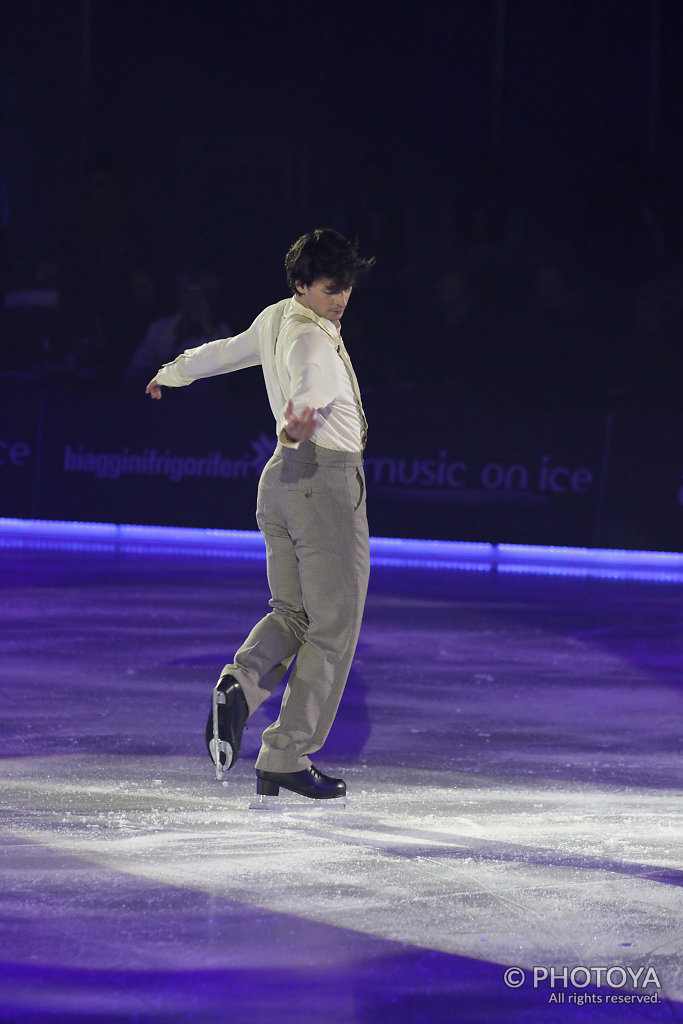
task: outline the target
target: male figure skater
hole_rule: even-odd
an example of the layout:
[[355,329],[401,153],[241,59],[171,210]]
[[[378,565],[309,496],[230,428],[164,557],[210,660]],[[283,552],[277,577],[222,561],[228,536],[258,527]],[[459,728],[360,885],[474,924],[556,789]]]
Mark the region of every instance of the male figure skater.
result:
[[161,386],[184,386],[195,380],[260,364],[276,426],[278,446],[262,473],[258,488],[257,522],[265,540],[271,611],[257,624],[221,674],[215,688],[206,733],[207,745],[219,778],[237,759],[245,721],[277,686],[296,657],[277,720],[265,730],[256,764],[257,794],[276,796],[281,788],[315,799],[344,797],[345,781],[327,776],[314,767],[309,757],[323,745],[335,718],[357,644],[369,576],[369,552],[362,457],[367,427],[354,371],[340,335],[340,324],[355,282],[375,261],[361,258],[356,247],[330,228],[304,234],[290,248],[284,261],[292,296],[264,309],[244,333],[189,349],[162,368],[145,390],[155,399],[161,398]]

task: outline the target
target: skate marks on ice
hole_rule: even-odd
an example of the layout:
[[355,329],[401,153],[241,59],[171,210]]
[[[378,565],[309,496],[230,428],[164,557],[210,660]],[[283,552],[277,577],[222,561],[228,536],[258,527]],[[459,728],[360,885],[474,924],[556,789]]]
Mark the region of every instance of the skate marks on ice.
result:
[[[666,998],[683,998],[681,970],[681,837],[672,813],[673,793],[578,783],[543,782],[376,766],[343,768],[350,791],[344,809],[334,801],[305,801],[288,795],[276,813],[253,813],[255,782],[251,764],[238,762],[225,785],[217,785],[196,758],[166,758],[161,772],[156,758],[78,755],[5,760],[0,804],[8,836],[39,846],[112,873],[123,873],[163,886],[236,904],[484,961],[531,967],[538,963],[656,963]],[[21,857],[14,852],[15,876],[22,876]]]
[[303,814],[307,816],[317,815],[322,811],[346,810],[348,800],[344,797],[322,800],[315,800],[288,794],[284,796],[267,796],[260,794],[249,802],[248,809],[254,811],[265,811],[280,815],[285,814]]

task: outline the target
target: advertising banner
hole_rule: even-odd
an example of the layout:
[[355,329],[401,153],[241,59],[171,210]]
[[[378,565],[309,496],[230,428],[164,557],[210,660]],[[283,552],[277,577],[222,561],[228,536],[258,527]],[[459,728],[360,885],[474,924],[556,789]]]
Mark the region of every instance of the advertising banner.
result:
[[252,400],[228,398],[215,389],[165,389],[161,402],[126,392],[50,393],[46,403],[46,429],[41,466],[39,514],[47,518],[232,529],[255,529],[256,489],[260,473],[275,447],[274,428],[264,395],[260,409]]
[[374,534],[435,539],[590,546],[601,483],[604,419],[602,415],[531,412],[515,409],[479,409],[438,406],[431,408],[417,400],[403,398],[393,403],[365,401],[370,427],[366,471],[371,529]]

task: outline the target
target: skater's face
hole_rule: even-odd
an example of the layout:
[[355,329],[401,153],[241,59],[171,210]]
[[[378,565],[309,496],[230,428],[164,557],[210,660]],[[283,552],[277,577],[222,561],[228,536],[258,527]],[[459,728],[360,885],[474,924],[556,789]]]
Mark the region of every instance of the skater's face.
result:
[[322,278],[314,281],[309,287],[298,280],[295,284],[298,301],[322,318],[327,319],[338,325],[348,303],[352,290],[352,286],[338,291],[331,279],[327,278]]

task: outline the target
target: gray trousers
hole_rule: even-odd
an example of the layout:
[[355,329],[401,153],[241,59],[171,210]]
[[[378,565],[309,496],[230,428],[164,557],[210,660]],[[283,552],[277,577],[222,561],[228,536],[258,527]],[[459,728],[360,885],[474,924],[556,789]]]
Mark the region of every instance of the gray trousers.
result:
[[308,441],[293,449],[279,445],[262,473],[258,489],[257,522],[266,542],[268,578],[272,610],[256,625],[235,655],[234,661],[222,670],[236,677],[243,690],[250,714],[273,692],[296,656],[277,720],[265,730],[255,767],[274,772],[301,771],[311,764],[309,756],[323,745],[334,720],[357,646],[369,575],[369,543],[365,501],[365,483],[361,454],[327,450]]

